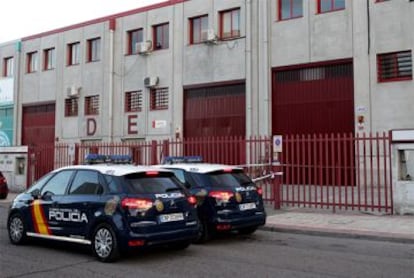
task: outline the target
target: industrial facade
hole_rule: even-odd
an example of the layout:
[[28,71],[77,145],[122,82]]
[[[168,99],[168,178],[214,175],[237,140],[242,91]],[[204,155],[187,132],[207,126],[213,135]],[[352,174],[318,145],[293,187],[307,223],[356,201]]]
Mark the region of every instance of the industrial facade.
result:
[[368,0],[364,1],[338,0],[327,1],[239,0],[171,0],[150,6],[23,38],[18,41],[0,44],[0,116],[0,135],[5,133],[2,145],[32,145],[59,142],[112,142],[208,136],[292,134],[339,132],[372,132],[413,127],[414,84],[412,78],[412,51],[414,47],[414,33],[410,30],[414,23],[414,2],[406,0],[382,1]]

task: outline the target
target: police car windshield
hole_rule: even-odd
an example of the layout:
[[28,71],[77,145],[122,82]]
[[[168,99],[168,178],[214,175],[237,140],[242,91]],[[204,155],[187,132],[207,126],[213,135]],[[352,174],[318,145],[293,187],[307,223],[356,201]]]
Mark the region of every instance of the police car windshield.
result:
[[177,191],[182,191],[183,189],[175,179],[177,179],[172,175],[150,176],[139,174],[133,174],[125,176],[125,180],[129,186],[130,192],[134,194],[150,194],[163,193]]
[[202,174],[198,173],[192,173],[193,178],[196,184],[200,186],[207,187],[228,187],[233,188],[243,186],[247,183],[251,183],[250,179],[242,173],[211,172],[213,173]]

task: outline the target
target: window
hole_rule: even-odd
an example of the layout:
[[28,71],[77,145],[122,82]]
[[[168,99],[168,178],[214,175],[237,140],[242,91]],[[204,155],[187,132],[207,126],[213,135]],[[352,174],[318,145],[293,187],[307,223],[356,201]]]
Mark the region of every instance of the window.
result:
[[65,99],[65,117],[78,116],[78,99],[76,98],[68,98],[70,99]]
[[384,54],[377,54],[377,60],[378,82],[383,82],[405,80],[412,80],[412,55],[411,51],[403,51],[401,52],[390,53]]
[[126,92],[125,95],[125,112],[138,112],[142,110],[142,104],[143,102],[142,97],[142,93],[139,91],[133,91],[131,92]]
[[322,13],[339,10],[345,9],[345,0],[318,0],[318,13]]
[[66,188],[73,173],[74,172],[70,170],[66,170],[60,172],[56,174],[51,178],[48,181],[41,191],[41,195],[62,195],[66,192]]
[[153,27],[154,37],[153,39],[154,43],[154,48],[155,50],[164,49],[168,49],[169,47],[169,23],[164,23],[166,24],[157,25]]
[[3,76],[6,77],[11,77],[13,76],[14,66],[14,58],[12,57],[8,57],[4,59],[3,72]]
[[232,9],[234,10],[224,11],[220,13],[220,38],[223,39],[228,39],[240,37],[240,9]]
[[150,110],[157,110],[168,109],[168,88],[158,88],[156,89],[151,89],[150,94]]
[[279,8],[278,19],[281,20],[289,19],[293,18],[302,17],[303,15],[303,0],[279,0]]
[[76,195],[92,195],[99,194],[103,193],[103,188],[101,184],[99,182],[99,177],[97,172],[93,171],[78,171],[73,181],[69,191],[69,194]]
[[87,41],[87,62],[95,62],[100,60],[101,50],[101,39],[99,38],[95,38]]
[[43,54],[44,56],[44,61],[43,69],[46,70],[50,70],[55,68],[55,48],[48,48],[50,49],[45,49]]
[[27,54],[27,73],[29,73],[36,72],[38,69],[38,53],[36,50],[35,52],[31,52]]
[[138,54],[137,43],[142,42],[143,42],[143,30],[141,29],[135,29],[137,30],[132,30],[127,32],[128,40],[128,45],[127,54],[131,55],[132,54]]
[[206,34],[207,36],[208,22],[208,17],[209,16],[205,15],[203,16],[192,18],[190,20],[190,44],[193,44],[202,42],[206,40],[207,39]]
[[99,115],[99,96],[97,95],[93,96],[91,96],[85,97],[85,115]]
[[75,65],[80,63],[80,44],[81,43],[78,42],[74,43],[68,44],[67,63],[67,65]]

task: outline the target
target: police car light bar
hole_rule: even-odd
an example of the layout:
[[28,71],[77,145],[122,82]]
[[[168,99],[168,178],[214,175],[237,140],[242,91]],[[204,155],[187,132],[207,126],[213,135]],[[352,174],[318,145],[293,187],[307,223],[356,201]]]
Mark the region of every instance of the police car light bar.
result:
[[129,155],[113,155],[93,154],[87,154],[85,157],[85,164],[100,164],[104,163],[119,164],[131,164],[132,162],[132,157]]
[[163,158],[162,164],[168,164],[185,163],[199,163],[203,162],[203,158],[200,156],[167,156]]

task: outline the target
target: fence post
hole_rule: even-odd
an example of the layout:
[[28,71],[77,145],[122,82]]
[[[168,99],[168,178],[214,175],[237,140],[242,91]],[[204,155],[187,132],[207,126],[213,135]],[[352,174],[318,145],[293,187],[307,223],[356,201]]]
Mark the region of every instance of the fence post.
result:
[[157,153],[157,142],[156,140],[152,140],[151,143],[151,164],[153,165],[158,164]]
[[274,209],[280,209],[281,207],[281,193],[280,195],[281,189],[281,178],[283,174],[281,171],[281,166],[279,165],[274,165],[272,166],[273,170],[273,191],[274,205]]

